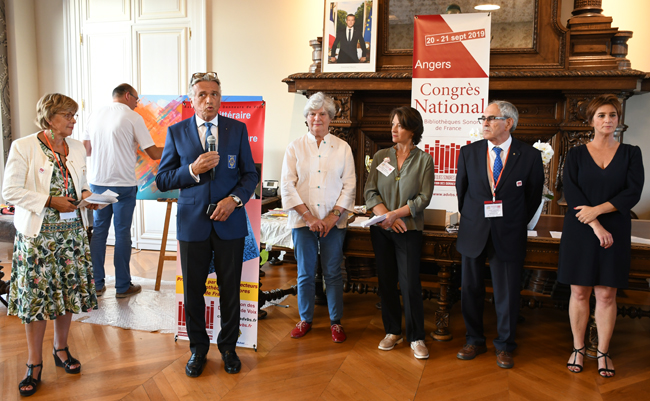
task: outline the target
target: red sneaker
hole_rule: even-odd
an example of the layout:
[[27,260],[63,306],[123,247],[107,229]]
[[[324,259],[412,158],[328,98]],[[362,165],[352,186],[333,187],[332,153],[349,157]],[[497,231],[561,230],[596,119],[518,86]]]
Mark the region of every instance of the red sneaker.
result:
[[342,326],[342,325],[338,324],[334,324],[332,325],[331,326],[331,330],[332,338],[335,343],[340,343],[344,342],[347,338]]
[[291,337],[294,338],[300,338],[307,334],[311,329],[312,325],[311,323],[307,323],[306,321],[300,321],[300,322],[296,324],[296,326],[291,332]]

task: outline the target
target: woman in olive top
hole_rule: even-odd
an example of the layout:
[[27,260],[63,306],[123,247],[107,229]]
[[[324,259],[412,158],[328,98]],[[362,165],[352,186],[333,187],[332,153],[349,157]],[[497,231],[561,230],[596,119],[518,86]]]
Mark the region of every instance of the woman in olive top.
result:
[[376,257],[376,264],[382,307],[382,317],[386,335],[379,345],[379,349],[387,351],[402,342],[400,292],[397,286],[398,281],[404,303],[406,328],[406,339],[410,342],[416,358],[425,360],[430,355],[424,341],[425,337],[422,294],[419,275],[424,211],[431,201],[434,185],[434,164],[431,156],[415,146],[421,141],[424,128],[422,118],[418,111],[410,107],[400,107],[391,112],[393,147],[380,150],[374,156],[364,192],[367,207],[376,215],[387,215],[384,221],[370,228],[372,242]]

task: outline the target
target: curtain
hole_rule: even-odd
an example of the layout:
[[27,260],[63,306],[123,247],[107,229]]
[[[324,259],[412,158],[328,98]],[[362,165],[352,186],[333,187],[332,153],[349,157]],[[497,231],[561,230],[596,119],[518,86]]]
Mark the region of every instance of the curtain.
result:
[[[8,71],[6,17],[5,14],[5,0],[0,0],[0,129],[1,133],[0,148],[0,188],[3,179],[4,167],[6,163],[10,146],[12,141],[11,130],[10,103],[9,82]],[[0,202],[2,198],[0,194]]]

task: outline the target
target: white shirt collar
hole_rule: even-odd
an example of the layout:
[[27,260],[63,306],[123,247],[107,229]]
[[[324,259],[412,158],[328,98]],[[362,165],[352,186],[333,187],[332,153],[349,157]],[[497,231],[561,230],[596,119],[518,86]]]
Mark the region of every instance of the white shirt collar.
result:
[[[195,114],[196,121],[197,127],[199,127],[204,126],[204,125],[206,121],[202,119],[197,115]],[[218,126],[218,113],[213,120],[209,121],[211,123],[215,126]]]
[[[316,137],[310,132],[308,132],[307,135],[309,139],[310,142],[317,142]],[[330,136],[329,132],[328,134],[327,133],[323,138],[323,142],[327,142],[328,138],[328,136]]]
[[[512,135],[509,135],[508,139],[504,142],[502,144],[498,145],[498,147],[507,152],[512,142]],[[491,141],[487,141],[488,143],[488,149],[491,153],[495,146]],[[501,152],[501,155],[505,156],[505,154]]]

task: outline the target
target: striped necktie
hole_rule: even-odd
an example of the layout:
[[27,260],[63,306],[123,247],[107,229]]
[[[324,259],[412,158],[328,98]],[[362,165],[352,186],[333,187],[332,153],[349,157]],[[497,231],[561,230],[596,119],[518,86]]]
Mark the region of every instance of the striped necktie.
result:
[[211,128],[213,125],[213,124],[209,122],[205,122],[204,124],[206,128],[205,143],[205,151],[208,151],[209,147],[208,141],[208,137],[212,136],[211,129]]

